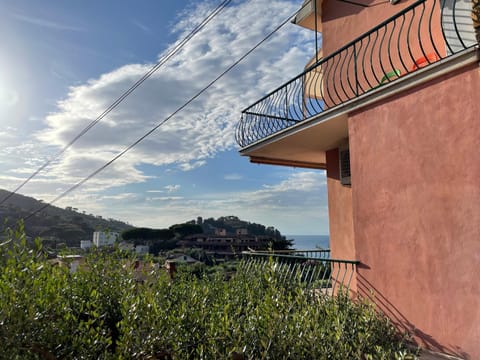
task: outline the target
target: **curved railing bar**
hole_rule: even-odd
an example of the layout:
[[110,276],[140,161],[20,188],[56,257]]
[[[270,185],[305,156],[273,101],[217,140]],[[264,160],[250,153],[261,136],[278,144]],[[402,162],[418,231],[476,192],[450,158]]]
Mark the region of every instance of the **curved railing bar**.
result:
[[[429,32],[431,44],[432,44],[435,52],[438,57],[438,58],[442,58],[442,56],[437,47],[435,43],[435,41],[433,37],[433,33],[432,28],[433,28],[432,24],[433,20],[433,16],[434,12],[432,11],[431,10],[428,24],[429,26]],[[438,0],[434,0],[434,3],[433,8],[435,8],[437,1]],[[443,33],[443,29],[442,27],[442,31]]]
[[[455,17],[456,0],[453,5],[452,20],[455,32],[461,45],[457,51],[453,51],[445,32],[444,24],[446,15],[443,10],[445,0],[429,0],[428,15],[426,6],[427,0],[418,0],[395,15],[384,21],[354,40],[308,67],[301,73],[283,85],[263,97],[242,111],[241,119],[236,129],[235,137],[240,146],[246,146],[306,119],[332,108],[380,86],[385,82],[396,81],[396,68],[402,68],[401,74],[416,70],[419,66],[408,69],[406,57],[416,65],[415,53],[422,54],[427,66],[437,60],[429,58],[428,53],[433,50],[439,59],[447,57],[476,45],[476,43],[466,44],[459,31]],[[440,5],[441,38],[435,42],[433,35],[433,28],[434,13]],[[398,59],[394,58],[395,49],[392,50],[395,34],[398,30]],[[445,55],[438,50],[438,41],[443,41],[449,50]],[[408,55],[401,49],[402,36],[406,37],[404,41]],[[370,60],[370,70],[366,69]],[[357,69],[361,62],[362,70]],[[307,93],[314,96],[306,97]],[[426,30],[429,34],[423,34]],[[397,21],[401,22],[400,27]],[[393,76],[389,75],[393,71]]]

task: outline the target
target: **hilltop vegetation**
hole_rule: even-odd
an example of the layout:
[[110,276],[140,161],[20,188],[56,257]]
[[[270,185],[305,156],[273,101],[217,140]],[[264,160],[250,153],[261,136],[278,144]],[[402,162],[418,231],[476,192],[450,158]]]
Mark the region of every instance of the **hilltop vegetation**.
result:
[[[30,238],[42,237],[44,247],[56,247],[62,243],[68,247],[80,247],[80,240],[92,239],[93,232],[99,230],[107,230],[121,233],[123,239],[138,245],[149,245],[153,253],[157,254],[161,250],[167,250],[174,249],[177,245],[177,241],[189,235],[199,234],[214,235],[217,230],[222,229],[229,235],[234,235],[240,228],[253,236],[264,236],[272,238],[273,249],[285,249],[291,247],[292,242],[273,227],[242,220],[235,216],[223,216],[216,219],[211,218],[192,220],[184,223],[176,224],[164,229],[136,228],[129,224],[111,218],[107,219],[80,211],[72,207],[62,208],[55,206],[49,206],[24,222],[25,234]],[[0,217],[2,229],[15,227],[17,223],[45,205],[43,201],[30,197],[14,193],[4,204],[0,205]],[[5,198],[10,192],[0,189],[0,199]]]
[[213,233],[215,228],[221,228],[225,229],[229,233],[235,233],[239,229],[246,229],[249,234],[256,235],[261,235],[270,236],[277,240],[283,240],[286,238],[280,232],[272,226],[267,227],[267,226],[242,220],[235,216],[224,216],[217,219],[209,218],[202,220],[202,227],[207,234]]
[[[27,221],[25,221],[25,232],[28,237],[42,237],[44,240],[44,245],[54,241],[59,242],[64,242],[66,246],[73,247],[80,247],[80,240],[91,239],[94,231],[98,229],[107,229],[114,231],[121,232],[133,226],[114,219],[104,219],[101,217],[81,212],[74,208],[69,208],[65,209],[55,206],[49,206]],[[42,201],[29,197],[18,194],[13,194],[4,204],[0,205],[0,218],[2,221],[1,226],[6,227],[13,227],[22,219],[26,218],[33,212],[45,205]],[[5,198],[10,192],[0,189],[0,199]]]
[[292,240],[288,240],[278,230],[273,227],[267,227],[263,225],[242,220],[235,216],[224,216],[217,219],[212,218],[192,220],[185,223],[173,225],[165,229],[136,228],[125,230],[122,234],[122,239],[133,243],[136,245],[149,245],[151,253],[156,254],[161,250],[169,250],[174,249],[177,245],[178,240],[190,235],[197,235],[202,234],[214,236],[218,230],[224,230],[226,235],[231,236],[236,234],[238,229],[244,230],[248,235],[270,237],[272,248],[277,250],[290,248],[292,244]]

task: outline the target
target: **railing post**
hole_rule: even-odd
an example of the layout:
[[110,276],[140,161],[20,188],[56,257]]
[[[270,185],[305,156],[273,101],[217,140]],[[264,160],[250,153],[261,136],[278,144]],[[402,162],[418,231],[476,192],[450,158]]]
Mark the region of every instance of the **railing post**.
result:
[[359,86],[358,79],[357,62],[357,58],[356,43],[353,44],[354,60],[354,68],[355,82],[356,94],[354,95],[358,96],[359,94]]
[[317,0],[314,0],[314,8],[315,24],[314,22],[315,30],[315,51],[316,63],[318,63],[318,27],[317,8]]

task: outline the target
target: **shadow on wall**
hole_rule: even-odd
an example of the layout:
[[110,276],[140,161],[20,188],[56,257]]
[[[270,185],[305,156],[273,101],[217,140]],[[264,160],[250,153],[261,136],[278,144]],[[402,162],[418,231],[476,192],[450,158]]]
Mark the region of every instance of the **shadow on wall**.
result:
[[[417,328],[399,311],[397,307],[380,292],[361,274],[357,272],[357,293],[359,297],[367,299],[375,303],[382,312],[394,323],[397,328],[410,334],[415,337],[415,341],[421,346],[431,350],[451,355],[465,359],[470,359],[469,355],[460,348],[455,346],[446,346],[435,340],[435,338],[428,334]],[[370,269],[366,264],[360,264],[359,267],[365,269]]]

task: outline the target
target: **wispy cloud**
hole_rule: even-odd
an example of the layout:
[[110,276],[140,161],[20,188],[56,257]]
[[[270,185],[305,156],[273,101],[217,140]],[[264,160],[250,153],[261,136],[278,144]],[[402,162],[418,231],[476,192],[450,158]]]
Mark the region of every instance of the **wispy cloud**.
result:
[[184,199],[184,197],[176,196],[168,196],[164,197],[151,197],[145,199],[148,201],[176,201]]
[[[80,188],[61,204],[75,203],[77,208],[87,208],[91,212],[119,217],[140,225],[156,224],[161,218],[165,225],[180,214],[193,218],[199,215],[221,216],[226,208],[248,219],[254,216],[267,221],[266,208],[272,214],[286,213],[286,207],[297,209],[296,220],[315,209],[314,219],[319,212],[318,196],[311,195],[323,186],[322,177],[317,174],[301,173],[254,191],[223,194],[213,194],[209,197],[147,196],[163,192],[167,195],[180,189],[179,185],[156,185],[140,198],[129,197],[123,206],[111,206],[113,201],[120,201],[123,197],[99,199],[109,189],[109,194],[132,184],[146,183],[155,176],[151,169],[191,172],[205,165],[221,152],[235,149],[234,131],[241,109],[300,72],[311,55],[311,43],[307,33],[292,25],[287,25],[230,73],[134,149]],[[228,7],[200,33],[170,62],[165,65],[88,133],[79,140],[46,175],[34,179],[27,187],[30,194],[49,200],[58,194],[58,189],[66,189],[102,165],[169,115],[259,41],[297,8],[298,4],[287,0],[256,1],[247,0]],[[70,88],[64,99],[58,102],[56,109],[44,119],[45,127],[35,134],[35,153],[38,159],[64,146],[154,65],[134,63],[126,65]],[[206,2],[196,3],[183,15],[174,30],[180,40],[194,25],[208,13]],[[19,20],[60,30],[83,31],[77,27],[42,19],[16,15]],[[16,145],[12,144],[0,150],[11,153],[18,167],[32,152],[18,152]],[[6,171],[0,179],[7,181],[5,187],[14,188],[16,175]],[[241,180],[243,175],[234,172],[224,175],[223,180]],[[162,201],[162,207],[156,207],[154,201]],[[135,202],[135,212],[129,205]],[[140,23],[134,25],[145,31]],[[170,49],[159,55],[159,59]]]
[[165,186],[165,188],[169,194],[170,193],[177,192],[180,188],[181,186],[177,184],[175,185],[169,185]]
[[311,232],[324,233],[328,226],[328,211],[326,203],[326,176],[324,171],[299,171],[293,173],[277,182],[265,184],[262,189],[249,191],[217,192],[202,193],[192,197],[187,198],[176,196],[149,197],[135,205],[137,211],[134,215],[125,208],[117,207],[112,210],[117,218],[125,218],[139,226],[143,225],[147,226],[161,222],[164,226],[168,226],[180,220],[186,221],[200,216],[213,217],[223,216],[227,212],[239,216],[244,219],[274,226],[280,230],[288,228],[290,232],[299,234]]
[[68,31],[83,32],[87,29],[79,27],[66,24],[37,17],[26,16],[26,15],[15,13],[11,13],[10,15],[17,20],[25,22],[34,25],[42,27],[57,30]]
[[[229,65],[242,55],[297,7],[287,0],[275,0],[268,2],[246,1],[228,8],[191,41],[173,61],[167,64],[132,94],[129,98],[78,142],[75,146],[82,156],[65,155],[62,176],[67,175],[67,169],[81,175],[94,170],[96,165],[101,163],[145,133],[155,124],[164,119]],[[111,170],[121,166],[125,172],[137,174],[128,181],[145,181],[138,165],[147,164],[156,166],[173,165],[184,171],[191,171],[206,164],[208,160],[220,152],[236,147],[233,135],[240,111],[244,105],[253,101],[300,71],[308,58],[310,49],[305,40],[305,33],[293,26],[287,26],[232,72],[186,109],[161,127],[155,134],[138,145],[131,153],[112,165]],[[58,104],[58,110],[46,118],[46,128],[37,134],[37,139],[43,143],[62,147],[107,107],[150,68],[152,64],[129,64],[78,86],[71,87],[68,96]],[[183,37],[190,25],[206,14],[206,7],[201,3],[186,16],[183,31],[178,27],[179,38]],[[125,178],[112,178],[110,185],[125,184]],[[253,14],[248,16],[236,17],[238,13]],[[262,14],[268,12],[270,16],[266,17],[254,14]]]
[[151,34],[152,31],[151,30],[149,27],[139,21],[135,19],[132,19],[131,22],[132,24],[144,32],[144,33]]

